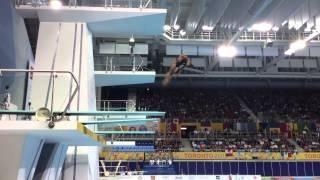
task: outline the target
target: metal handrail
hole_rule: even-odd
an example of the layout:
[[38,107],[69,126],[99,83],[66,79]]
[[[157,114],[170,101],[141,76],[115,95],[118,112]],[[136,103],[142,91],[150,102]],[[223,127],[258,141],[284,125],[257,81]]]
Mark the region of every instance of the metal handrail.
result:
[[[239,36],[238,41],[265,41],[268,39],[275,41],[287,41],[296,40],[296,37],[308,37],[310,34],[310,32],[290,32],[286,31],[272,32],[251,32],[245,31]],[[206,32],[199,32],[191,34],[187,34],[183,36],[180,35],[179,31],[174,30],[170,29],[172,30],[165,31],[164,34],[168,37],[174,40],[176,39],[183,40],[199,40],[222,41],[227,39],[228,37],[224,35],[221,31],[217,30]],[[313,38],[313,41],[318,41],[320,40],[320,36],[316,36],[318,37]],[[232,32],[232,34],[236,34],[236,30],[235,32]],[[294,36],[290,36],[290,33],[294,34],[292,35]]]
[[[64,6],[67,7],[74,8],[82,6],[86,6],[91,7],[91,6],[95,7],[114,8],[112,7],[132,8],[153,8],[152,1],[150,0],[102,0],[97,3],[86,4],[82,5],[80,4],[79,6],[78,0],[69,0],[64,2],[65,3]],[[38,1],[32,0],[15,0],[15,4],[18,8],[21,5],[29,5],[35,8],[37,7],[44,6],[49,6],[49,0],[36,0]],[[134,4],[135,6],[132,5]]]
[[34,70],[16,69],[0,69],[0,76],[2,76],[2,73],[5,72],[26,72],[31,73],[29,72],[36,73],[53,73],[70,74],[72,78],[76,84],[76,87],[71,96],[66,106],[61,115],[61,120],[65,115],[66,113],[71,104],[71,103],[74,98],[76,94],[79,89],[79,84],[73,73],[70,71],[51,70]]
[[[101,107],[99,108],[104,110],[103,111],[107,110],[109,111],[111,109],[117,109],[121,110],[123,108],[121,107],[110,107],[110,103],[112,106],[113,101],[115,103],[125,103],[126,107],[125,106],[125,110],[128,110],[129,106],[129,105],[133,105],[136,103],[132,100],[96,100],[96,104],[101,103],[103,103],[103,107]],[[107,104],[107,108],[106,106]]]

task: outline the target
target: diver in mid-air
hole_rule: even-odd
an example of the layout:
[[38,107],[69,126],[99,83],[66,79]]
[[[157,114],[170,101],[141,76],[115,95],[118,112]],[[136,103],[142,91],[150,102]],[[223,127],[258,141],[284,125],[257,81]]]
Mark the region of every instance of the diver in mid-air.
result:
[[191,59],[185,55],[181,54],[176,59],[172,64],[169,70],[166,74],[164,79],[162,83],[164,87],[165,86],[169,85],[169,84],[171,80],[173,75],[181,73],[182,70],[186,67],[190,67],[192,66]]

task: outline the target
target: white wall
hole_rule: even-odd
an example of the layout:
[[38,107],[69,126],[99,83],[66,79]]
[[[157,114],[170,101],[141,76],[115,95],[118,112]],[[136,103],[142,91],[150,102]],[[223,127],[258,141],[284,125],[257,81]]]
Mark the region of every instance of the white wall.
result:
[[[0,37],[1,41],[0,46],[0,68],[16,68],[27,69],[27,61],[34,61],[34,60],[26,29],[23,18],[22,18],[17,14],[12,1],[8,0],[2,0],[0,8]],[[20,72],[19,76],[13,76],[7,77],[8,73],[3,75],[7,78],[0,78],[0,95],[3,91],[5,86],[8,85],[10,86],[11,99],[13,104],[17,105],[20,110],[23,106],[24,95],[25,79],[25,74]]]
[[17,171],[20,167],[20,160],[22,159],[22,155],[24,138],[23,136],[0,136],[0,140],[1,144],[0,153],[1,154],[0,159],[0,170],[0,179],[17,179],[18,175],[18,171]]
[[[70,110],[79,111],[88,111],[96,109],[96,98],[95,89],[94,68],[92,42],[92,36],[85,23],[67,23],[41,22],[39,31],[35,69],[59,70],[72,71],[80,86],[79,90],[71,104]],[[85,179],[98,179],[98,147],[78,147],[77,158],[76,176]],[[34,75],[33,81],[32,83],[33,87],[40,87],[42,88],[33,89],[31,95],[33,109],[36,109],[47,104],[48,108],[51,103],[51,89],[49,85],[50,80],[50,76],[46,75]],[[54,99],[54,110],[59,111],[64,109],[75,87],[75,83],[71,79],[69,75],[59,75],[55,80]],[[72,149],[68,151],[65,167],[67,167],[64,171],[64,179],[71,179],[73,175],[73,152]],[[55,61],[54,59],[55,52],[57,48]],[[78,158],[82,158],[81,162]],[[77,120],[74,118],[70,120]],[[58,31],[60,35],[58,36]]]
[[0,180],[13,179],[28,179],[28,178],[32,179],[34,171],[35,166],[37,163],[39,156],[38,152],[42,149],[42,145],[41,139],[35,137],[22,135],[2,135],[0,138],[1,145],[0,152],[0,167]]

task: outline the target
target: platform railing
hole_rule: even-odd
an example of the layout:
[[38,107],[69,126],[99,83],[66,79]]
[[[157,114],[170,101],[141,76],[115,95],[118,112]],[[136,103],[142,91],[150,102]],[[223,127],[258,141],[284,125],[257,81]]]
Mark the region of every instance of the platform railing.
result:
[[135,102],[132,100],[97,100],[96,103],[97,106],[96,106],[98,110],[103,111],[135,111]]
[[68,74],[71,76],[72,82],[74,82],[75,83],[73,91],[70,90],[70,95],[67,99],[66,97],[67,103],[62,111],[61,116],[61,118],[63,118],[70,107],[71,103],[75,97],[79,89],[79,84],[73,73],[69,71],[49,70],[36,70],[18,69],[0,69],[0,77],[4,77],[4,75],[8,73],[9,74],[23,73],[27,73],[30,75],[28,76],[33,76],[33,74],[38,73],[44,74],[48,74],[50,75],[49,80],[49,84],[51,88],[50,91],[48,88],[48,96],[52,97],[51,98],[51,105],[47,105],[45,106],[50,106],[50,109],[52,113],[54,111],[53,106],[55,96],[54,92],[55,86],[55,80],[58,76],[58,74]]
[[[289,41],[296,40],[298,36],[299,37],[303,39],[307,37],[312,33],[310,32],[291,32],[287,31],[269,32],[261,32],[245,31],[239,36],[238,41],[264,41],[268,40],[277,41]],[[192,40],[213,41],[223,41],[227,39],[228,37],[222,30],[206,31],[198,32],[182,36],[179,31],[178,31],[171,29],[172,30],[165,31],[164,34],[172,40]],[[316,36],[312,41],[320,41],[320,36]],[[234,34],[237,32],[235,31],[230,34]]]
[[[63,6],[72,8],[79,7],[95,7],[114,8],[153,8],[152,0],[101,0],[91,1],[71,0],[61,0]],[[49,6],[51,1],[47,0],[15,0],[15,3],[18,8],[21,5],[28,5],[35,8]]]
[[127,63],[129,62],[123,63],[119,63],[117,57],[113,56],[107,56],[105,61],[102,60],[102,63],[95,63],[94,65],[94,69],[97,71],[104,71],[108,72],[117,71],[150,71],[150,69],[146,68],[145,65],[146,63],[144,59],[139,55],[134,55],[133,58],[132,63]]

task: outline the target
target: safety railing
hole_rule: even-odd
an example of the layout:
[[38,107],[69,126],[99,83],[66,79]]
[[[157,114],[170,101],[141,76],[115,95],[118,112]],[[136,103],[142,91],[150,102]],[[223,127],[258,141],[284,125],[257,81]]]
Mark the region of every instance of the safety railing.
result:
[[157,137],[153,134],[119,134],[117,135],[106,135],[105,137],[108,139],[113,139],[115,141],[119,141],[136,140],[153,140]]
[[[309,36],[312,32],[290,32],[286,31],[270,32],[253,32],[245,31],[239,36],[238,41],[264,41],[268,40],[277,41],[288,41],[297,40],[297,37],[304,39]],[[228,39],[228,36],[222,31],[210,31],[200,32],[189,34],[181,35],[180,32],[172,29],[165,32],[165,35],[168,37],[172,40],[193,40],[214,41],[224,41]],[[313,39],[313,41],[320,41],[320,36],[318,36]],[[235,35],[236,31],[231,33],[232,36],[234,33]]]
[[104,111],[135,111],[135,102],[132,100],[97,100],[96,103],[97,110]]
[[[95,63],[94,65],[94,69],[97,71],[105,71],[109,72],[116,71],[149,71],[151,70],[144,66],[147,64],[143,58],[139,55],[134,55],[131,63],[128,63],[129,60],[124,63],[118,62],[120,61],[116,58],[118,57],[111,56],[107,56],[105,60],[101,60],[99,61],[103,63]],[[130,58],[132,57],[127,57]]]
[[[62,107],[58,109],[61,110],[61,118],[63,118],[69,108],[79,89],[79,85],[77,80],[72,72],[68,71],[45,70],[36,70],[16,69],[0,69],[0,78],[5,80],[7,79],[16,80],[20,80],[17,73],[25,73],[25,76],[19,77],[25,80],[27,76],[30,80],[35,78],[38,79],[44,78],[37,74],[49,74],[44,80],[48,83],[47,90],[47,94],[45,98],[48,98],[45,101],[44,106],[50,109],[51,112],[56,111],[55,107]],[[56,87],[66,82],[70,82],[70,89],[65,92],[66,97],[59,97],[59,99],[64,99],[64,101],[59,101],[59,104],[56,104],[57,98],[55,93],[56,91]],[[28,102],[30,107],[24,110],[31,110],[32,102]],[[29,117],[22,115],[21,119],[31,119]],[[67,74],[71,76],[69,77],[63,76]],[[10,110],[9,108],[5,110]],[[42,87],[37,87],[40,88]],[[25,98],[27,97],[22,97]]]
[[[87,7],[96,7],[115,8],[153,8],[153,5],[152,0],[97,0],[93,1],[73,0],[61,0],[63,6],[68,7],[82,7],[80,6]],[[49,6],[51,1],[47,0],[16,0],[15,2],[16,6],[24,5],[28,5],[32,7],[38,7]]]

